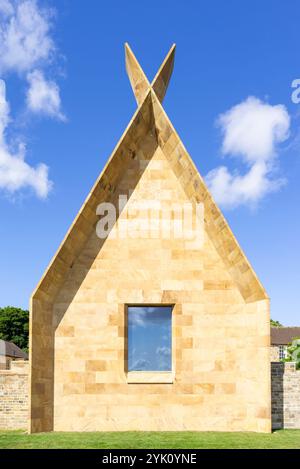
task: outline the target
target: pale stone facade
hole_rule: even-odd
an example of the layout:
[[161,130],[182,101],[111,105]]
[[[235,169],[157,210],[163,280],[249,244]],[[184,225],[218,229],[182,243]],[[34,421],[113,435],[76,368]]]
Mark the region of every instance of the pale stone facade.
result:
[[[270,367],[270,325],[268,297],[212,198],[163,109],[161,104],[173,67],[174,47],[170,52],[153,82],[149,84],[128,46],[126,50],[127,69],[138,103],[138,109],[57,253],[33,295],[31,311],[31,386],[30,431],[69,430],[178,430],[271,431]],[[127,304],[150,305],[173,305],[172,332],[172,373],[166,376],[156,374],[133,376],[127,372],[127,342],[126,309]],[[189,240],[162,237],[159,233],[156,238],[119,238],[115,232],[124,219],[139,217],[130,211],[137,201],[156,207],[163,213],[173,204],[191,203],[196,221],[196,204],[204,204],[203,245],[194,247]],[[118,214],[118,221],[105,241],[96,236],[96,207],[102,201],[117,201],[119,194],[128,195],[129,199],[123,211]]]
[[[272,371],[271,375],[272,391],[272,429],[278,429],[283,428],[296,429],[300,429],[300,371],[295,369],[295,363],[272,363],[271,366]],[[28,424],[28,362],[12,362],[12,370],[0,371],[0,429],[25,429]],[[203,392],[206,388],[208,395],[209,385],[202,384],[201,388]],[[200,385],[196,393],[199,394]]]
[[296,364],[292,362],[280,363],[274,363],[271,364],[272,379],[271,377],[272,387],[272,425],[273,429],[278,429],[282,428],[291,429],[300,429],[300,370],[296,370]]

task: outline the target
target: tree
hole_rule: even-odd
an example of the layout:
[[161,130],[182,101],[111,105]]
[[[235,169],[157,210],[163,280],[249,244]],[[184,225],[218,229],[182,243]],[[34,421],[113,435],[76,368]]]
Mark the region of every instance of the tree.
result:
[[0,309],[0,339],[12,342],[26,352],[28,351],[29,322],[29,311],[14,307],[8,306]]
[[271,327],[283,327],[283,325],[278,321],[271,319],[270,321]]
[[300,369],[300,338],[294,338],[287,348],[287,358],[284,360],[290,362],[292,362],[291,361],[296,363],[296,369]]

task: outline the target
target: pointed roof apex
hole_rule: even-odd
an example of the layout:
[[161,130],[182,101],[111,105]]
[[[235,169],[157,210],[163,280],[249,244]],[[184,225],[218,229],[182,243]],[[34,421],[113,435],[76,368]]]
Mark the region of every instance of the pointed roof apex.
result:
[[116,189],[134,154],[141,150],[141,142],[145,143],[143,150],[149,159],[155,150],[159,146],[163,152],[188,199],[195,205],[201,202],[204,207],[205,219],[205,228],[217,251],[246,303],[268,299],[267,293],[261,283],[233,234],[222,213],[215,203],[205,183],[162,106],[161,102],[164,96],[172,73],[174,63],[175,43],[171,48],[151,84],[144,73],[128,44],[125,44],[126,68],[138,105],[136,111],[82,207],[58,250],[32,296],[32,302],[40,301],[52,304],[65,278],[97,223],[98,219],[96,210],[99,203],[113,200]]
[[160,67],[154,79],[151,84],[151,85],[159,100],[161,102],[163,101],[172,73],[174,67],[175,53],[176,44],[174,43],[171,47],[168,53]]
[[125,43],[125,59],[126,69],[131,85],[133,91],[138,105],[142,103],[150,87],[150,84],[140,65],[130,47],[128,43]]
[[176,43],[173,44],[170,49],[151,84],[147,78],[143,70],[127,42],[125,44],[125,55],[126,69],[138,106],[142,103],[148,91],[151,90],[156,94],[160,102],[162,102],[164,97],[170,80],[174,65]]

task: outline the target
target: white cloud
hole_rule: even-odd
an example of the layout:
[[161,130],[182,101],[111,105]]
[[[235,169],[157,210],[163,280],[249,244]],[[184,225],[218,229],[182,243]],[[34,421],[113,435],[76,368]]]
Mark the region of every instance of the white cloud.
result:
[[55,82],[46,80],[42,72],[38,70],[36,70],[26,75],[30,86],[27,92],[27,97],[26,97],[28,109],[35,113],[39,113],[55,117],[61,120],[65,120],[65,117],[61,111],[61,101],[60,97],[59,88]]
[[21,189],[28,188],[33,189],[38,197],[42,198],[46,198],[51,188],[52,183],[48,178],[48,168],[45,164],[40,164],[35,168],[29,165],[25,160],[25,144],[19,144],[16,151],[12,151],[10,145],[7,143],[5,133],[9,120],[9,106],[6,100],[6,95],[5,84],[3,80],[0,80],[0,188],[7,191],[11,194]]
[[156,349],[157,361],[158,369],[163,370],[167,370],[171,368],[171,349],[168,347],[162,346],[164,347],[157,347]]
[[206,178],[207,183],[217,203],[227,208],[233,208],[242,205],[254,205],[266,195],[269,193],[277,191],[285,182],[284,178],[272,178],[272,170],[263,162],[253,164],[247,173],[240,175],[237,171],[232,175],[226,166],[221,166],[209,172]]
[[289,129],[290,119],[284,105],[270,105],[261,101],[254,97],[248,97],[245,101],[235,106],[225,113],[220,116],[218,121],[224,135],[222,150],[223,154],[241,155],[248,162],[256,162],[260,160],[266,161],[274,156],[276,144],[287,139],[289,135]]
[[132,365],[131,369],[136,371],[143,370],[147,370],[148,367],[149,369],[150,363],[148,360],[144,359],[137,359]]
[[157,347],[156,350],[156,354],[161,356],[168,357],[170,356],[171,352],[170,348],[165,346],[161,347]]
[[241,174],[236,170],[232,175],[226,166],[221,166],[209,172],[205,179],[217,203],[225,207],[235,207],[239,205],[254,205],[266,195],[279,189],[284,183],[284,178],[276,178],[275,172],[278,144],[285,141],[289,137],[290,117],[284,105],[271,105],[253,97],[248,97],[245,101],[235,106],[219,117],[218,124],[221,128],[223,136],[222,151],[223,155],[228,155],[240,158],[247,168],[245,173]]
[[[51,64],[53,73],[56,50],[55,45],[50,33],[52,28],[53,10],[41,6],[39,0],[0,0],[0,77],[12,73],[17,73],[20,79],[27,79],[28,87],[26,95],[26,102],[28,111],[57,118],[63,121],[65,117],[61,110],[61,102],[59,88],[55,82],[46,79],[43,70]],[[9,126],[9,108],[5,95],[5,83],[0,79],[1,100],[0,105],[0,188],[13,193],[28,186],[34,190],[38,197],[43,198],[47,197],[52,184],[48,177],[48,167],[40,163],[36,168],[32,167],[25,161],[26,149],[24,144],[18,144],[16,139],[8,142],[6,134]]]
[[2,16],[6,16],[5,17],[13,14],[13,7],[10,1],[11,0],[0,0],[0,13],[4,15]]
[[58,118],[63,121],[65,118],[61,110],[61,104],[59,88],[57,84],[53,81],[46,79],[41,69],[47,65],[51,64],[55,51],[55,43],[50,35],[51,25],[51,19],[54,13],[48,8],[41,8],[36,0],[0,0],[0,73],[17,72],[22,78],[25,74],[29,85],[26,97],[27,106],[29,111]]
[[4,132],[8,124],[9,120],[9,106],[6,100],[6,90],[5,83],[4,81],[0,79],[0,141],[1,145],[4,138]]
[[49,34],[51,11],[48,9],[41,9],[37,4],[36,0],[1,0],[0,7],[0,72],[12,71],[25,72],[33,69],[36,65],[48,60],[51,54],[55,49],[53,41]]
[[130,323],[133,327],[137,326],[144,327],[146,326],[146,310],[142,307],[136,307],[133,309],[135,310],[130,313]]

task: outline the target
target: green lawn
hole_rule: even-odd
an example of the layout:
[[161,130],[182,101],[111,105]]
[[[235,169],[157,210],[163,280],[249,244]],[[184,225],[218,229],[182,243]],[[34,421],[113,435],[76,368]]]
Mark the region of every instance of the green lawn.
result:
[[0,431],[0,448],[83,448],[106,449],[129,448],[136,449],[141,448],[150,449],[160,448],[170,449],[178,448],[182,449],[211,448],[259,448],[268,449],[275,448],[286,449],[300,448],[300,430],[281,430],[268,434],[243,433],[201,432],[104,432],[70,433],[64,432],[48,433],[44,433],[29,435],[22,431]]

